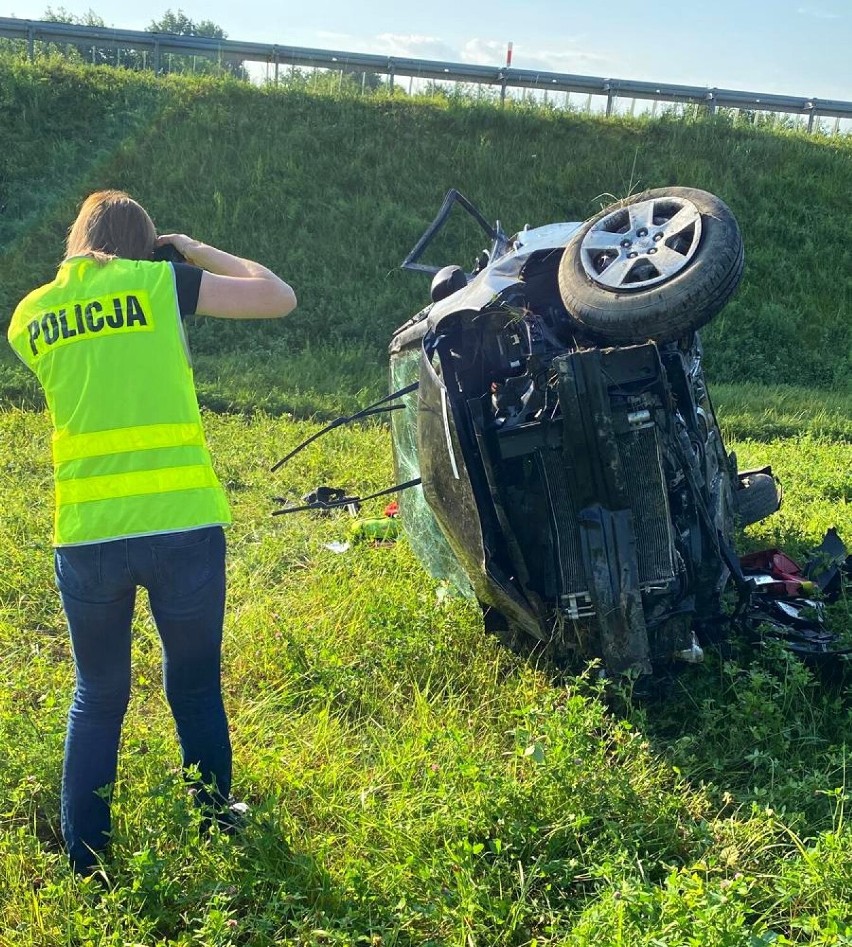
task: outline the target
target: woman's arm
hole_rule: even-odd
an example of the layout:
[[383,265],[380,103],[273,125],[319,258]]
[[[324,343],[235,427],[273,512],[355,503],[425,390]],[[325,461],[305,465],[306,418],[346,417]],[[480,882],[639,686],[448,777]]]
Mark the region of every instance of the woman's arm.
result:
[[196,312],[201,315],[229,318],[271,318],[285,316],[296,307],[297,301],[293,289],[270,270],[258,263],[235,256],[182,234],[167,234],[158,237],[158,245],[170,243],[192,264],[203,269]]

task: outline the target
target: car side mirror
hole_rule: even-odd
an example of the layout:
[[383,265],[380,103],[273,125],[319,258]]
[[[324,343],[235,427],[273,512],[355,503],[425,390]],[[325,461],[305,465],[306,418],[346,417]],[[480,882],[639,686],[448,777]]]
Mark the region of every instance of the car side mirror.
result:
[[433,303],[443,299],[463,288],[467,285],[467,276],[459,265],[448,265],[437,272],[433,278],[431,285],[431,298]]

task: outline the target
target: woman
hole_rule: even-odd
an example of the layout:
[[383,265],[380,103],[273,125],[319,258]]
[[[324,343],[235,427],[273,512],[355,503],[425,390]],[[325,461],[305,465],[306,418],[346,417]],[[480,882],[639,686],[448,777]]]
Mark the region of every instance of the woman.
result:
[[[181,319],[190,314],[234,318],[282,317],[294,309],[297,300],[290,286],[265,267],[179,234],[157,235],[148,213],[124,192],[109,190],[89,195],[69,232],[66,255],[54,280],[30,293],[16,308],[9,329],[10,344],[43,385],[54,428],[53,451],[56,501],[54,531],[56,581],[70,631],[77,683],[68,719],[61,796],[62,831],[74,870],[89,875],[108,841],[110,825],[108,794],[103,791],[115,782],[120,731],[130,692],[131,623],[137,586],[145,587],[162,644],[165,691],[176,723],[185,770],[198,768],[197,800],[214,813],[226,812],[231,780],[231,750],[220,682],[220,658],[225,595],[225,526],[231,521],[226,496],[213,470],[204,435]],[[188,263],[153,262],[154,249],[170,244]]]

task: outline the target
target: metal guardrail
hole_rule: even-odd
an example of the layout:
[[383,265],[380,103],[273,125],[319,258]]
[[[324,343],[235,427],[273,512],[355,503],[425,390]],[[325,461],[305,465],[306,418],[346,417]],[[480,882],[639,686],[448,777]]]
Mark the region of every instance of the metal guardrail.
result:
[[163,55],[202,55],[229,61],[247,61],[274,65],[277,82],[279,65],[382,74],[392,78],[398,76],[499,86],[504,99],[507,88],[586,94],[606,97],[606,114],[611,114],[616,98],[624,98],[703,105],[711,113],[720,107],[786,113],[807,116],[809,132],[818,127],[817,118],[852,119],[852,102],[845,101],[608,78],[387,56],[151,32],[137,31],[0,17],[0,37],[26,41],[30,58],[34,58],[36,41],[129,49],[151,52],[153,70],[160,71]]

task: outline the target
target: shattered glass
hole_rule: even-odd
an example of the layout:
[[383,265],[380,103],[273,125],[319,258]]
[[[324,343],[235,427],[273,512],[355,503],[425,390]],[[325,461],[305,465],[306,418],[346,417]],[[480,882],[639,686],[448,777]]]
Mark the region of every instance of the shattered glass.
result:
[[[469,582],[426,501],[421,485],[399,493],[400,517],[411,547],[433,578],[449,582],[461,595],[471,598],[475,597]],[[404,482],[421,476],[417,446],[417,427],[418,395],[416,391],[403,396],[403,409],[392,413],[394,458],[397,482]],[[419,379],[420,347],[417,346],[390,356],[390,390],[398,390]]]

